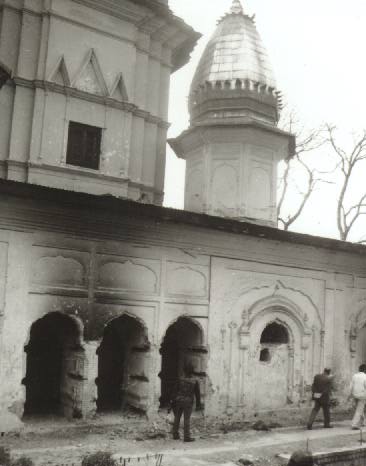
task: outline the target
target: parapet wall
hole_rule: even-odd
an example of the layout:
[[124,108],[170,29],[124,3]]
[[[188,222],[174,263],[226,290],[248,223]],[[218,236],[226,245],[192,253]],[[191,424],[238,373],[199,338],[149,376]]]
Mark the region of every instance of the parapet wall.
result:
[[[345,448],[337,450],[325,452],[317,453],[313,453],[313,457],[317,466],[364,466],[366,459],[366,445],[357,447]],[[285,462],[282,464],[287,464],[290,455],[281,455],[280,457]]]

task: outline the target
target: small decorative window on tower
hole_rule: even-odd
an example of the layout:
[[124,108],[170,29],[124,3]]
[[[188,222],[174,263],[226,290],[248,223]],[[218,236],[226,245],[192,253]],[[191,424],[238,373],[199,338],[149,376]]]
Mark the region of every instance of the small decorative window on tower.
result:
[[101,128],[92,126],[70,121],[69,123],[68,140],[66,160],[66,163],[75,166],[97,170],[99,169],[102,130]]

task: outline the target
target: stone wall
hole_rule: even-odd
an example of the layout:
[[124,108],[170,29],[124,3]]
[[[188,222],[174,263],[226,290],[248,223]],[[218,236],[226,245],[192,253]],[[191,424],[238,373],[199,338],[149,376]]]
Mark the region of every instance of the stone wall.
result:
[[[1,408],[21,416],[25,397],[24,380],[27,362],[24,350],[33,323],[51,313],[60,313],[73,319],[78,329],[84,369],[65,386],[65,396],[73,392],[73,400],[86,416],[96,410],[98,366],[98,352],[107,324],[125,314],[139,322],[145,330],[148,343],[144,357],[137,347],[131,377],[140,388],[132,390],[139,398],[136,402],[151,415],[158,410],[161,391],[161,347],[168,328],[182,317],[193,323],[201,337],[186,343],[184,354],[194,360],[201,379],[207,415],[237,417],[265,411],[297,410],[307,405],[313,375],[329,365],[336,372],[337,396],[342,397],[352,372],[349,362],[360,357],[354,344],[360,336],[356,328],[362,328],[366,297],[366,267],[363,255],[313,246],[269,239],[168,221],[163,218],[140,216],[138,204],[134,214],[124,214],[122,201],[120,211],[82,207],[62,201],[64,195],[57,199],[34,200],[5,195],[0,199],[0,376]],[[274,323],[282,328],[288,337],[284,344],[262,343],[261,337],[265,328]],[[260,361],[261,349],[267,349],[273,357],[270,361]],[[274,383],[278,385],[275,398],[267,395]],[[70,356],[70,365],[81,358]],[[161,214],[170,215],[170,210],[162,209]],[[357,317],[354,325],[352,315]]]
[[[337,451],[332,451],[321,453],[314,453],[313,456],[318,466],[362,466],[365,464],[366,454],[366,447],[360,446],[361,447],[348,448],[344,448]],[[287,464],[290,455],[279,455],[284,460],[284,464]]]

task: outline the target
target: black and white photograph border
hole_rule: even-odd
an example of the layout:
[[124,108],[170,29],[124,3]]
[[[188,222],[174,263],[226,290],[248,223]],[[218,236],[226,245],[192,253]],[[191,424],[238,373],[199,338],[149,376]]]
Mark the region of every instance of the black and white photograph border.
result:
[[0,466],[168,466],[363,465],[366,459],[364,416],[366,397],[366,138],[363,45],[366,41],[366,4],[360,0],[275,0],[0,0]]

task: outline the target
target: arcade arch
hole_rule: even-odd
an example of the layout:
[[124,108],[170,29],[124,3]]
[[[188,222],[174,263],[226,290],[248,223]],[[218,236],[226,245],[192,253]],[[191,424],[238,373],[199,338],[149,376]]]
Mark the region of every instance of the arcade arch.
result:
[[195,375],[199,378],[201,387],[202,399],[204,396],[204,385],[206,374],[207,350],[204,344],[204,337],[202,328],[199,324],[189,317],[180,317],[167,328],[160,350],[161,358],[161,372],[158,374],[161,379],[161,385],[160,408],[168,407],[177,380],[183,373],[184,365],[188,362],[192,363],[195,371]]
[[124,313],[122,316],[115,318],[106,325],[102,341],[97,351],[98,357],[97,398],[97,410],[101,412],[122,411],[127,407],[143,410],[147,409],[149,373],[149,359],[150,345],[145,327],[138,319]]
[[73,317],[57,312],[52,312],[34,322],[31,327],[29,342],[24,348],[26,355],[26,374],[22,382],[25,386],[26,397],[24,408],[24,415],[64,415],[68,417],[82,417],[82,390],[85,354],[81,343],[82,335],[81,325]]

